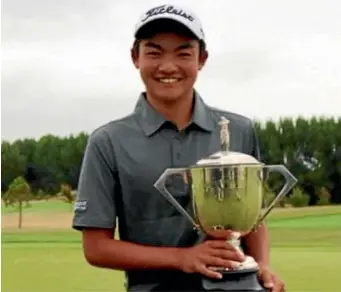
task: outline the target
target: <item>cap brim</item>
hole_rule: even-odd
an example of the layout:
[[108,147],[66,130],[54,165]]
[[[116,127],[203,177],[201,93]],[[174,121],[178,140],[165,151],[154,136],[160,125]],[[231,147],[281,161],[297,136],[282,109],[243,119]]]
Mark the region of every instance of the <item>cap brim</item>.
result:
[[135,35],[135,39],[143,39],[150,38],[154,36],[159,33],[173,33],[194,39],[199,39],[194,32],[181,22],[175,20],[171,18],[158,18],[150,21],[145,24],[136,30]]

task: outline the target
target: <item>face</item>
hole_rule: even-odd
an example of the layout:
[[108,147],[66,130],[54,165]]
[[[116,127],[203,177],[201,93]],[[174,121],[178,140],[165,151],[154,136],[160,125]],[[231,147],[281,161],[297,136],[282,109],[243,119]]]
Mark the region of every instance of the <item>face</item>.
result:
[[163,101],[175,101],[179,99],[184,98],[191,93],[199,71],[204,65],[207,58],[207,54],[200,55],[199,45],[198,41],[186,38],[175,34],[165,33],[160,33],[149,39],[140,41],[139,53],[138,56],[133,48],[132,53],[132,58],[135,66],[140,72],[141,77],[151,98]]

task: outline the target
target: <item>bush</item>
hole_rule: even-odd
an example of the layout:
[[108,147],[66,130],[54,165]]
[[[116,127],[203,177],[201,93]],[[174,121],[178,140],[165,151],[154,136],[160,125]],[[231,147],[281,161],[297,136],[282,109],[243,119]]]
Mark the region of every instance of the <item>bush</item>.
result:
[[322,187],[317,193],[318,198],[317,205],[321,206],[325,205],[329,205],[330,203],[330,198],[331,196],[328,190],[324,187]]
[[76,196],[75,192],[72,191],[72,187],[68,184],[62,184],[60,193],[58,193],[57,197],[63,201],[70,204],[72,208],[74,202],[76,198]]
[[[264,207],[266,208],[272,203],[276,196],[276,195],[268,185],[266,184],[264,188]],[[276,207],[282,207],[286,204],[285,203],[286,198],[283,198],[283,199],[276,203],[275,206]]]
[[295,188],[294,189],[292,194],[289,198],[288,196],[288,203],[294,207],[303,207],[308,205],[310,197],[301,190],[301,189],[297,187]]

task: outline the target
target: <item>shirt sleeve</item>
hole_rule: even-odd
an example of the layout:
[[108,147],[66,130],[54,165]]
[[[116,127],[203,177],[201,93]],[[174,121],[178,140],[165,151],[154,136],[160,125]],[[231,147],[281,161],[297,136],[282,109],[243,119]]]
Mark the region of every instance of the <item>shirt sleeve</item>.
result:
[[84,155],[79,178],[77,194],[74,210],[74,214],[72,227],[77,230],[81,230],[84,228],[99,228],[114,229],[116,225],[116,214],[115,197],[118,196],[118,183],[115,168],[114,150],[110,142],[108,134],[102,128],[90,134],[87,144]]

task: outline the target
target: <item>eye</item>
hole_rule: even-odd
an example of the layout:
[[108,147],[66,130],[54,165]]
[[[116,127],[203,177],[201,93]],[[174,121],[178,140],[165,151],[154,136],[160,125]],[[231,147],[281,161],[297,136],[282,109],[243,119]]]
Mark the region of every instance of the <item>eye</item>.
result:
[[160,52],[155,51],[154,51],[147,52],[147,55],[152,56],[159,56],[160,54]]
[[183,57],[189,57],[192,55],[188,52],[182,52],[178,54],[180,55],[178,56]]

